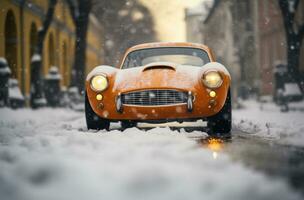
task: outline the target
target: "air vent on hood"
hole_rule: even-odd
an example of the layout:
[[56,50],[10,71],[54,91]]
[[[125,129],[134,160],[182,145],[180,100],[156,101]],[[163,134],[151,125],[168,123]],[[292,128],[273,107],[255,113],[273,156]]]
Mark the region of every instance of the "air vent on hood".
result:
[[175,72],[175,68],[171,66],[164,66],[160,65],[156,65],[154,66],[148,66],[143,69],[143,71],[151,70],[156,69],[165,69],[174,70]]

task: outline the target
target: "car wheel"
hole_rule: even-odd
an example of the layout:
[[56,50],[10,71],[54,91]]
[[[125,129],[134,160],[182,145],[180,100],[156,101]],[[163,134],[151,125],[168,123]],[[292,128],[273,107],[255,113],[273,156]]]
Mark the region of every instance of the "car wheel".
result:
[[97,115],[96,114],[91,107],[90,103],[89,102],[87,94],[85,94],[85,113],[87,128],[90,129],[98,130],[102,130],[104,129],[109,130],[110,125],[110,121],[105,119],[101,118]]
[[207,126],[208,130],[208,134],[211,136],[230,137],[231,137],[231,97],[230,90],[229,88],[226,100],[224,105],[220,112],[213,116],[209,117],[208,118]]
[[136,122],[126,121],[121,121],[121,126],[123,130],[134,127],[136,127],[137,123]]

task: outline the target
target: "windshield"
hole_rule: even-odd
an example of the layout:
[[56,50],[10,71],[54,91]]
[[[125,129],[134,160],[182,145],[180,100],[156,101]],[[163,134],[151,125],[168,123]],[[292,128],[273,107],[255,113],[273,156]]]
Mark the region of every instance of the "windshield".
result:
[[206,51],[199,49],[195,48],[181,47],[162,47],[160,48],[154,48],[138,50],[132,52],[128,54],[127,58],[126,58],[122,67],[124,69],[137,67],[149,64],[155,62],[171,62],[182,65],[186,65],[197,66],[199,67],[211,61],[210,60]]

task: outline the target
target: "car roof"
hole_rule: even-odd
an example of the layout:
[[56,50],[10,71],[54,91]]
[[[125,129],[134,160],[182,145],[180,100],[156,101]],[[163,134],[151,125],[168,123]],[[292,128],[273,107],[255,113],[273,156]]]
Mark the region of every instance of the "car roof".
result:
[[126,51],[122,59],[121,59],[119,64],[120,68],[121,68],[124,61],[126,57],[129,53],[137,50],[153,48],[170,47],[180,47],[197,48],[206,51],[209,57],[212,62],[215,61],[215,58],[213,53],[209,47],[205,45],[196,43],[182,42],[153,42],[151,43],[145,43],[133,46]]
[[185,42],[154,42],[150,43],[145,43],[133,46],[126,51],[129,52],[142,49],[151,48],[169,47],[183,47],[198,48],[203,49],[207,51],[210,51],[209,47],[206,46],[202,44],[193,43]]

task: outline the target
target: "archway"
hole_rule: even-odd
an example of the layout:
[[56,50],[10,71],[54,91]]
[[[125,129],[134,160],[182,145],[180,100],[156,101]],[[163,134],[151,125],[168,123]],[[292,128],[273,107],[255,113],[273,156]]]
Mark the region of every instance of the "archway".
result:
[[55,53],[54,42],[53,35],[54,34],[50,33],[49,38],[48,49],[49,47],[48,51],[49,59],[49,69],[51,66],[55,66]]
[[18,42],[17,33],[17,29],[15,17],[12,11],[10,10],[9,10],[6,17],[5,22],[5,57],[12,72],[12,78],[17,78],[17,65],[18,63],[17,58]]

